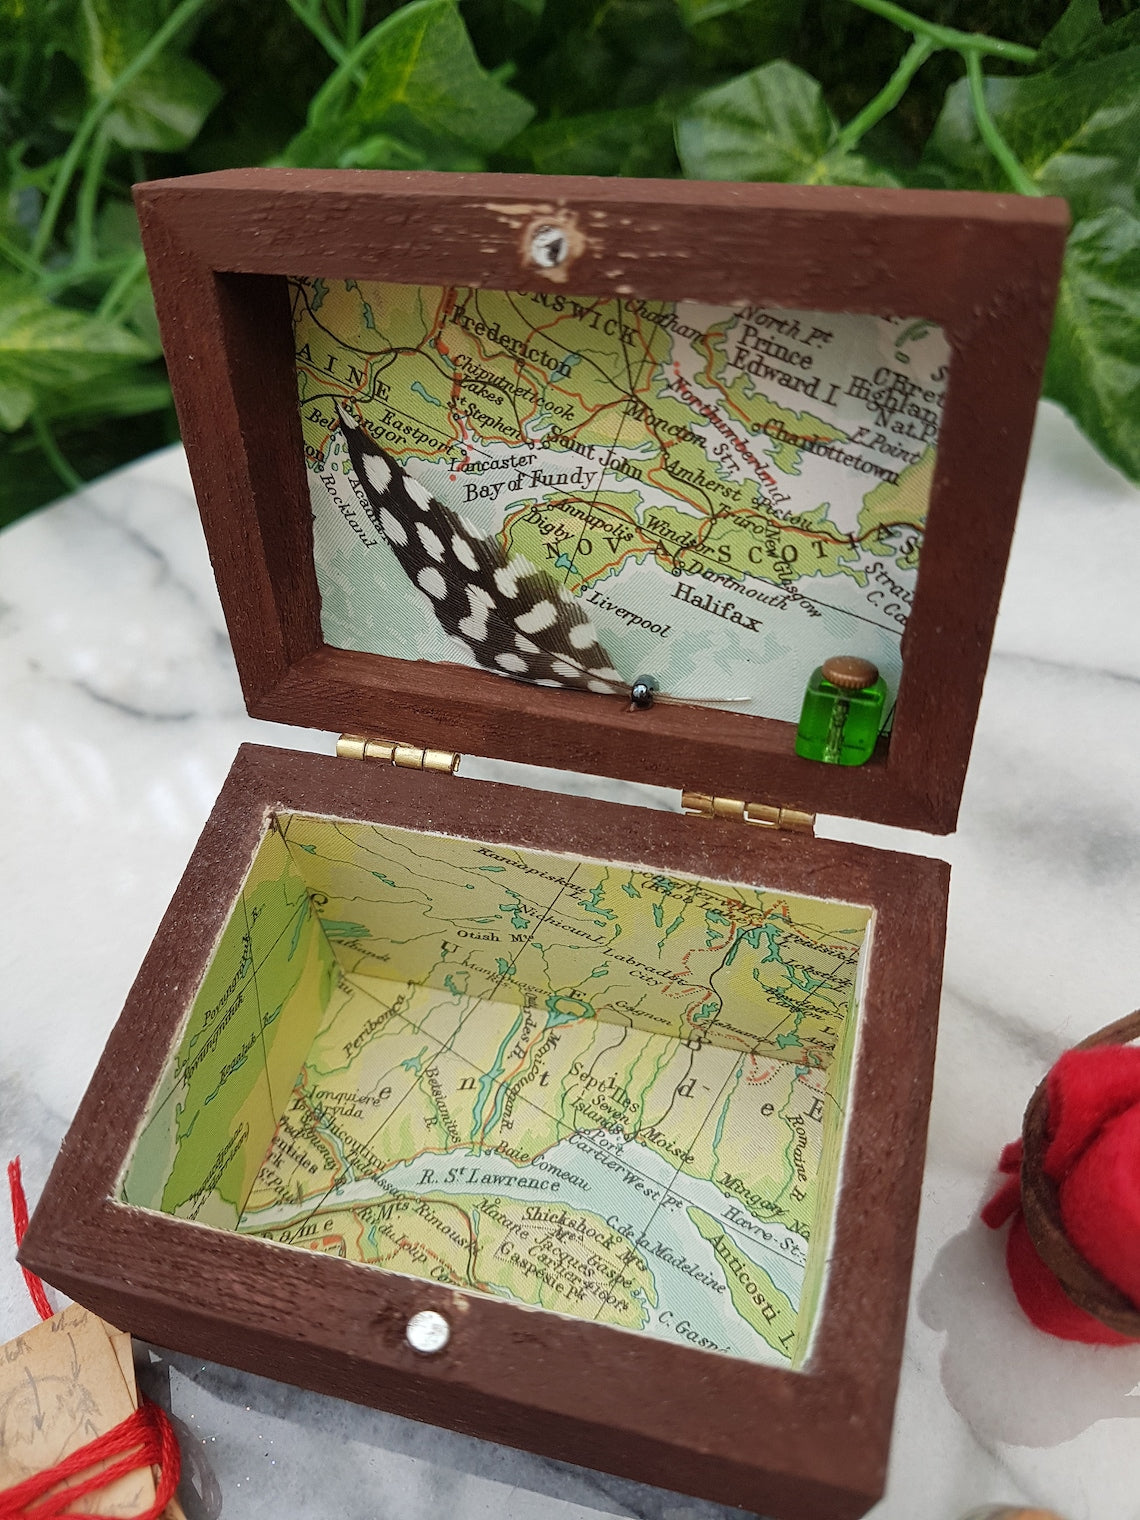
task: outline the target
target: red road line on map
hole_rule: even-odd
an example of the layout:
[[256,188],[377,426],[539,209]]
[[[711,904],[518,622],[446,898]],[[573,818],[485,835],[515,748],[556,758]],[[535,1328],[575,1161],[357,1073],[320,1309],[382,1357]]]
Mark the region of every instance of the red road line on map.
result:
[[[888,530],[908,528],[922,532],[921,525],[910,519],[900,519],[871,525],[863,534],[838,537],[821,530],[809,528],[760,512],[750,503],[725,508],[722,513],[711,501],[707,507],[677,488],[663,463],[659,463],[646,469],[647,478],[657,489],[695,509],[702,520],[696,531],[695,543],[704,546],[714,524],[743,514],[754,516],[778,533],[793,533],[807,539],[839,547],[856,547]],[[563,436],[579,437],[584,429],[597,423],[599,415],[624,400],[624,393],[600,406],[591,407],[580,392],[556,386],[556,390],[576,401],[588,415]],[[448,423],[459,431],[452,440],[469,450],[470,438],[465,419],[458,412],[458,394],[463,384],[462,372],[457,370],[453,376],[451,404],[446,408]],[[721,393],[727,409],[743,423],[748,420],[727,394],[721,384],[709,374],[707,364],[704,378]],[[480,441],[500,443],[508,447],[528,447],[528,440],[480,431]],[[647,433],[654,439],[662,456],[683,441],[678,439],[664,441],[652,426],[645,424]],[[670,565],[676,565],[678,556],[658,541],[651,549],[631,552],[652,552]],[[489,363],[498,357],[512,358],[508,349],[489,354],[476,338],[471,340],[480,358]],[[374,364],[398,350],[390,349],[364,358],[365,372],[370,382]],[[581,320],[561,314],[554,322],[527,330],[526,342],[538,332],[545,332],[568,320]],[[589,579],[601,578],[620,566],[630,555],[626,553],[593,573]],[[327,384],[330,379],[325,373],[302,363],[297,366],[316,382]],[[646,381],[634,387],[634,394],[641,394],[649,389],[656,364],[648,350],[646,356],[652,362]],[[848,442],[846,434],[840,433],[835,437],[803,435],[804,441],[833,442]],[[527,360],[519,359],[516,365],[518,376],[533,387],[535,382],[526,372]],[[536,405],[524,416],[515,418],[520,428],[535,417],[540,402],[536,392]],[[397,446],[392,450],[398,457],[417,452],[413,444],[402,450]],[[329,431],[323,434],[322,453],[326,451],[333,434]],[[347,397],[360,400],[361,390],[341,392]],[[632,520],[626,521],[638,531],[642,531],[641,526]],[[568,497],[573,500],[587,504],[584,497]],[[663,468],[668,477],[665,481],[658,477]],[[617,446],[616,438],[609,450]],[[364,390],[366,398],[370,384]],[[621,475],[611,469],[610,474]]]

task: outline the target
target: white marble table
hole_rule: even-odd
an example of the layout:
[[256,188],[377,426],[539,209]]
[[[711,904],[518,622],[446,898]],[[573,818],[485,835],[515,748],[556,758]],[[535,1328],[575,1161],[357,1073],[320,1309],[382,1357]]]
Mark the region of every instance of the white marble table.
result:
[[[1050,1505],[1071,1520],[1140,1520],[1140,1347],[1112,1350],[1061,1344],[1033,1332],[1014,1304],[996,1240],[976,1222],[1000,1145],[1015,1134],[1028,1093],[1062,1048],[1140,1003],[1140,633],[1137,619],[1140,499],[1052,407],[1042,409],[957,836],[945,842],[827,819],[827,834],[946,855],[955,866],[930,1145],[888,1493],[874,1520],[951,1520],[986,1500]],[[20,1151],[33,1200],[240,740],[329,750],[331,738],[255,722],[245,716],[181,453],[151,457],[0,535],[0,753],[3,1009],[0,1019],[0,1159]],[[590,1520],[610,1516],[704,1520],[736,1513],[368,1411],[180,1356],[161,1357],[148,1377],[168,1388],[201,1496],[187,1501],[189,1520],[384,1516],[386,1520]],[[27,1328],[33,1317],[17,1271],[0,1263],[0,1340]]]

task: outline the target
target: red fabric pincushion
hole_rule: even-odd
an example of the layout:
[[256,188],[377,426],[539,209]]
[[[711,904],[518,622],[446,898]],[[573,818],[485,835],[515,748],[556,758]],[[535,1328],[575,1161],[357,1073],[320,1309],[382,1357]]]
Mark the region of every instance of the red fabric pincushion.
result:
[[[1098,1048],[1068,1051],[1047,1076],[1048,1142],[1042,1160],[1043,1170],[1057,1188],[1060,1216],[1066,1237],[1086,1261],[1140,1310],[1140,1049],[1107,1044]],[[1135,1338],[1116,1332],[1072,1300],[1036,1249],[1021,1210],[1022,1141],[1004,1149],[999,1169],[1012,1175],[982,1211],[983,1221],[993,1229],[1015,1216],[1007,1245],[1007,1264],[1014,1290],[1024,1312],[1038,1328],[1062,1338],[1111,1345],[1131,1344]]]

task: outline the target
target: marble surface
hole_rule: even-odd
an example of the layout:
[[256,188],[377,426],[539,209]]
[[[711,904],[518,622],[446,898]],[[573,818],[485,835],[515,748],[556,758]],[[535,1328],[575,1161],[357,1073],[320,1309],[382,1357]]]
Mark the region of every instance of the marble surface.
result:
[[[821,833],[947,856],[955,866],[930,1144],[888,1491],[874,1520],[952,1520],[988,1500],[1051,1506],[1070,1520],[1140,1520],[1140,1347],[1116,1350],[1065,1345],[1037,1334],[1019,1314],[1003,1270],[1001,1242],[976,1221],[1000,1145],[1015,1134],[1030,1090],[1062,1048],[1140,1003],[1140,644],[1136,611],[1140,496],[1104,463],[1058,411],[1042,407],[957,836],[944,841],[827,819]],[[252,721],[245,715],[181,454],[173,450],[142,461],[0,534],[0,753],[3,1009],[0,1015],[0,1157],[20,1152],[34,1199],[235,750],[243,738],[329,751],[331,738]],[[320,1516],[521,1520],[714,1520],[737,1512],[550,1462],[171,1354],[149,1353],[146,1385],[171,1397],[193,1479],[190,1519]],[[0,1265],[0,1340],[27,1328],[33,1315],[16,1269]],[[646,791],[640,800],[673,807],[670,795]]]

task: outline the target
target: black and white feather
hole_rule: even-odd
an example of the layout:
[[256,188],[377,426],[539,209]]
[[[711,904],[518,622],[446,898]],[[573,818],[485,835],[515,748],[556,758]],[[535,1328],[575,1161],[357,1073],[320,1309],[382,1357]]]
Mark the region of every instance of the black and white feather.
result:
[[628,694],[629,687],[615,670],[589,619],[575,599],[548,574],[521,557],[506,558],[494,536],[482,537],[435,497],[371,439],[347,407],[337,406],[349,457],[375,526],[389,543],[403,571],[424,596],[445,633],[465,643],[479,665],[495,673],[547,687],[577,689],[608,695]]

